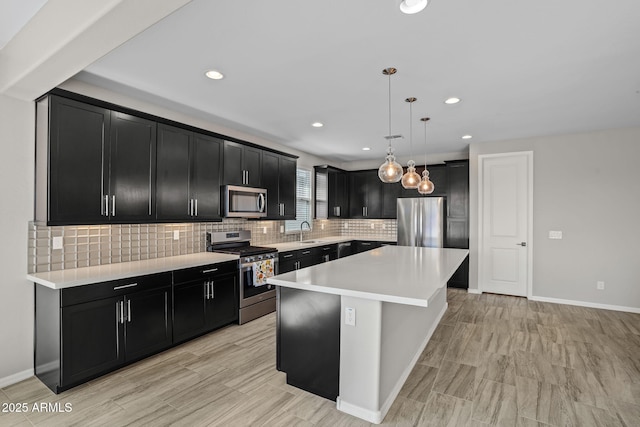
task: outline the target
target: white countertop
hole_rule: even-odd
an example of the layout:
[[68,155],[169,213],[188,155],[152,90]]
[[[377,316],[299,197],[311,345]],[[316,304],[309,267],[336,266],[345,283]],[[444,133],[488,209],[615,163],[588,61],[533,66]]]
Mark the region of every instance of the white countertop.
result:
[[430,299],[439,288],[446,287],[447,282],[468,254],[468,249],[435,248],[384,246],[380,248],[310,267],[275,276],[267,280],[268,283],[291,288],[369,299],[402,304],[427,307]]
[[289,242],[283,243],[265,244],[265,246],[277,248],[278,252],[283,252],[319,246],[326,244],[332,244],[357,240],[370,241],[376,241],[395,242],[396,238],[391,238],[375,236],[329,236],[331,237],[309,238],[302,241],[304,242]]
[[117,263],[105,265],[30,274],[26,275],[28,280],[53,289],[60,289],[132,277],[199,266],[209,264],[238,260],[238,256],[234,255],[206,252],[159,258],[147,260]]

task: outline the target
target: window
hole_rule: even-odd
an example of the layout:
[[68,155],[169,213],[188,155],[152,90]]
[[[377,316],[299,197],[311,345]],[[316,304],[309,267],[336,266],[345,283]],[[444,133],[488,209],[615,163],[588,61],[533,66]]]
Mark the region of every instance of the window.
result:
[[[312,222],[312,198],[311,175],[311,171],[306,169],[297,169],[296,192],[296,220],[291,220],[285,221],[285,232],[299,231],[302,221],[308,221],[310,225]],[[307,229],[305,225],[304,229]]]

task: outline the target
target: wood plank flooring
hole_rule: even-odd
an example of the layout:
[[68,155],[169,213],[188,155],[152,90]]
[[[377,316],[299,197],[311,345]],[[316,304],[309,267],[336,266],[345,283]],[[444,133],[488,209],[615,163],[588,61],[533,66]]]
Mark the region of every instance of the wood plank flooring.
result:
[[[458,290],[448,290],[449,308],[382,425],[389,426],[548,426],[640,426],[640,315],[531,301],[521,298],[488,294],[474,295]],[[0,402],[26,403],[30,411],[26,413],[0,413],[0,426],[101,426],[150,425],[205,426],[364,426],[370,424],[336,410],[335,403],[286,385],[284,374],[275,370],[275,318],[273,314],[241,326],[232,326],[180,346],[58,395],[52,393],[36,379],[32,378],[0,390]],[[72,403],[72,411],[68,413],[31,412],[33,403]]]

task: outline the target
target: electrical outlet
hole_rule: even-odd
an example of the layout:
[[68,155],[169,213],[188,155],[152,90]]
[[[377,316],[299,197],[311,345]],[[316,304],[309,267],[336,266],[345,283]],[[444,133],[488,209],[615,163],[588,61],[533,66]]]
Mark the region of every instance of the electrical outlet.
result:
[[345,307],[345,324],[351,326],[355,326],[356,322],[356,315],[355,308],[349,307]]
[[325,226],[325,224],[323,223],[321,223],[321,230],[324,230]]
[[597,281],[597,290],[604,290],[605,288],[605,282],[603,281]]
[[52,238],[52,249],[57,250],[62,249],[63,247],[63,239],[61,236],[57,236]]
[[267,227],[263,227],[263,234],[267,234]]
[[284,227],[282,224],[280,227],[280,233],[284,233]]
[[382,225],[382,230],[386,230],[386,225],[384,222]]
[[173,240],[179,240],[179,236],[180,234],[179,230],[174,230],[173,233]]
[[373,231],[375,229],[375,225],[376,224],[372,223],[371,222],[370,227]]
[[349,225],[346,221],[344,224],[344,228],[347,229],[349,228]]

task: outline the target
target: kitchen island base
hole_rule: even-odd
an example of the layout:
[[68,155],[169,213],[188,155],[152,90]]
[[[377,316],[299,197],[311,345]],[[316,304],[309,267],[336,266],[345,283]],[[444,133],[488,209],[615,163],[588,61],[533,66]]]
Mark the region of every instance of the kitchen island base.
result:
[[[336,401],[338,410],[374,423],[381,423],[427,344],[447,308],[445,287],[438,290],[429,301],[428,308],[346,296],[335,295],[297,289],[278,287],[277,336],[277,368],[287,374],[287,383],[325,398]],[[356,321],[354,326],[344,324],[346,307],[355,309]]]

